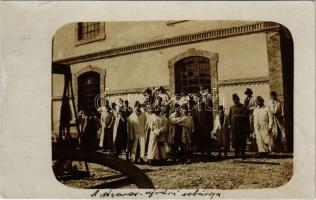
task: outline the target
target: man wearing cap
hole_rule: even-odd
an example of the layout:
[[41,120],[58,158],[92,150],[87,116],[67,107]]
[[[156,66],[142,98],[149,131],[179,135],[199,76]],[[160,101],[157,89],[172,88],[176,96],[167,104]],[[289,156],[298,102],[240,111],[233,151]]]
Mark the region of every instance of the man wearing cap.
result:
[[235,152],[235,156],[236,158],[240,156],[243,158],[245,157],[246,138],[247,128],[248,114],[245,105],[241,104],[239,96],[235,93],[232,97],[234,104],[230,107],[229,116],[229,127],[231,128],[232,134],[232,141]]

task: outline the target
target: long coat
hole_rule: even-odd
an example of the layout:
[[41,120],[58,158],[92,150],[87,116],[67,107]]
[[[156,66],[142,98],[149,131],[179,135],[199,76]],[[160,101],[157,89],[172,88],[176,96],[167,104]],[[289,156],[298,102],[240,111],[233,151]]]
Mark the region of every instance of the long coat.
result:
[[246,135],[249,131],[249,126],[247,125],[248,121],[248,113],[246,108],[243,104],[239,103],[240,104],[236,105],[235,104],[230,107],[229,116],[229,120],[232,134],[232,138],[233,146],[235,149],[241,147],[241,148],[245,148],[246,142]]
[[221,116],[217,115],[214,122],[214,127],[213,132],[216,133],[217,139],[217,146],[219,147],[223,147],[227,149],[228,149],[230,144],[229,129],[229,120],[228,116],[225,115],[223,125],[221,125],[220,121],[220,117]]
[[253,113],[254,117],[254,129],[256,137],[256,140],[258,148],[258,152],[271,152],[273,149],[273,138],[272,133],[269,133],[269,129],[272,127],[273,122],[271,113],[267,107],[263,106],[261,107],[257,107],[255,108]]
[[115,119],[115,118],[114,114],[110,111],[109,112],[103,111],[101,113],[100,123],[101,121],[101,132],[99,144],[99,147],[104,147],[108,149],[112,149],[113,141],[113,127]]
[[146,123],[146,114],[143,112],[139,112],[141,113],[137,114],[134,112],[128,117],[127,122],[127,130],[128,138],[131,142],[132,140],[131,151],[131,155],[134,156],[136,155],[136,151],[138,146],[138,141],[140,145],[140,157],[143,158],[144,158],[145,154],[145,149],[146,135],[145,131]]
[[208,110],[206,105],[203,103],[199,104],[197,104],[193,106],[192,111],[192,115],[194,122],[195,128],[195,132],[202,135],[209,135],[213,128],[213,119],[212,110]]
[[249,120],[249,125],[248,123],[249,129],[250,131],[254,131],[253,116],[253,112],[256,107],[256,101],[254,97],[252,95],[250,98],[248,97],[245,98],[244,103],[245,107],[247,108]]
[[127,144],[127,122],[126,113],[118,113],[116,116],[116,117],[113,129],[113,142],[116,149],[117,150],[126,150]]
[[97,132],[99,127],[98,126],[99,120],[96,118],[98,117],[88,117],[84,119],[86,120],[85,125],[82,130],[81,144],[80,145],[81,149],[88,150],[95,150],[97,147]]
[[208,138],[209,138],[210,134],[213,129],[213,117],[212,110],[207,107],[205,103],[200,103],[202,104],[197,104],[193,106],[192,110],[192,114],[194,125],[194,138],[192,138],[194,143],[202,144],[203,143],[207,142]]
[[162,115],[158,116],[157,115],[153,115],[151,119],[152,120],[151,124],[152,126],[150,132],[149,138],[148,149],[147,159],[152,160],[162,159],[166,159],[166,150],[164,145],[159,145],[159,142],[163,144],[166,140],[166,135],[168,126],[168,122],[166,118]]
[[272,131],[273,135],[275,138],[280,137],[283,145],[284,150],[288,149],[287,148],[287,141],[285,125],[284,120],[284,111],[282,103],[279,101],[275,101],[271,100],[268,107],[272,115]]
[[280,101],[275,101],[271,100],[268,107],[272,115],[273,121],[272,128],[272,132],[275,134],[277,134],[278,128],[282,131],[282,136],[283,134],[285,135],[284,115],[284,111],[283,106]]
[[116,139],[117,133],[117,132],[121,116],[120,113],[116,113],[115,115],[115,119],[113,127],[113,142],[114,144]]

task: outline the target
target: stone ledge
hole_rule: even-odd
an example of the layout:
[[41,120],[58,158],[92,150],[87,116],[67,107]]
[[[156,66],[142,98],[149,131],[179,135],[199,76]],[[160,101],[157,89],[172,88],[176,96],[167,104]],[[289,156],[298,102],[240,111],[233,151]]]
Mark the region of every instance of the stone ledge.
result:
[[[148,87],[140,87],[142,88],[137,88],[123,89],[117,90],[107,91],[107,95],[110,96],[129,95],[127,94],[142,94],[142,92]],[[169,91],[169,86],[165,85],[166,86],[162,86],[168,91]],[[157,88],[161,86],[150,86],[149,88],[157,87]]]
[[269,77],[263,76],[265,77],[261,77],[247,78],[235,79],[221,80],[216,83],[218,87],[228,87],[242,85],[250,85],[265,84],[269,83]]

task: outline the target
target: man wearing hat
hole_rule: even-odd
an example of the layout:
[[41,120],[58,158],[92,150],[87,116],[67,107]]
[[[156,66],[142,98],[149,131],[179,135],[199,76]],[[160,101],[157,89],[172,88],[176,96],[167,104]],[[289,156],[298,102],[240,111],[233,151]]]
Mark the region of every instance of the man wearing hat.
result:
[[232,97],[234,103],[235,104],[230,107],[229,116],[229,127],[231,128],[232,134],[232,141],[235,152],[235,156],[236,158],[240,156],[243,158],[245,157],[246,137],[247,130],[248,114],[247,110],[245,106],[246,105],[241,104],[239,96],[235,93]]
[[129,117],[133,112],[132,106],[131,108],[129,105],[129,101],[127,100],[124,101],[124,106],[123,107],[125,111],[126,116]]

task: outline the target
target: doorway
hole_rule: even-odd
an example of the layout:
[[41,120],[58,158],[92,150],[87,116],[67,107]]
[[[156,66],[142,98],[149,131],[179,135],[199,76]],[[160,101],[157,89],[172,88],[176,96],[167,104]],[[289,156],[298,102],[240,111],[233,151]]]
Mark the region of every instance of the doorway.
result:
[[100,92],[100,74],[96,72],[92,71],[81,74],[78,78],[78,107],[79,111],[84,110],[85,111],[87,115],[97,115],[97,108],[95,104],[95,100],[98,94],[99,96]]

